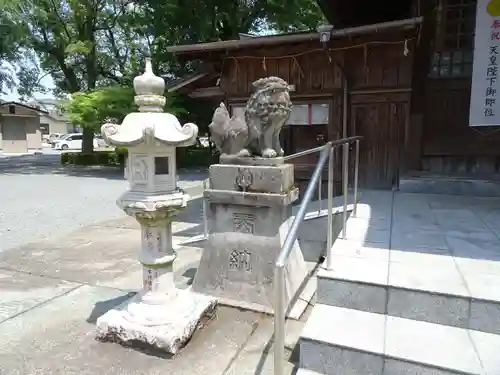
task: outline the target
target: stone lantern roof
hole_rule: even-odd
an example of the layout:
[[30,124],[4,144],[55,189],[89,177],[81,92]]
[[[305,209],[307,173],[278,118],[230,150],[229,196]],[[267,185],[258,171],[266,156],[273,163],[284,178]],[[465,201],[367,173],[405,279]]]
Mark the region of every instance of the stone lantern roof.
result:
[[176,116],[162,111],[167,99],[163,96],[165,88],[164,80],[153,73],[151,59],[147,57],[146,61],[145,72],[141,75],[135,78],[133,84],[136,95],[134,99],[139,108],[139,112],[131,113],[126,116],[121,125],[113,124],[104,124],[101,128],[102,135],[109,144],[117,146],[135,146],[140,144],[153,145],[157,142],[166,145],[174,147],[185,147],[195,144],[198,132],[198,127],[192,123],[187,123],[182,127]]

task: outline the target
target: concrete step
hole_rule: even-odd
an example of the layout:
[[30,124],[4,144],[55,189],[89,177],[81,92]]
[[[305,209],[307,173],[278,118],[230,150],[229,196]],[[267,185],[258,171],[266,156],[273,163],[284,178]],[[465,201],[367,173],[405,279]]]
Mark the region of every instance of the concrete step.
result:
[[405,193],[445,194],[448,195],[461,195],[479,197],[500,197],[500,182],[497,175],[490,174],[487,179],[476,176],[435,174],[423,174],[415,176],[405,176],[401,178],[399,186],[399,191]]
[[473,273],[461,274],[455,263],[474,261],[462,259],[455,260],[450,256],[435,254],[423,254],[391,250],[389,262],[389,250],[359,245],[357,249],[354,242],[339,240],[335,242],[333,249],[339,250],[343,247],[356,256],[333,255],[333,270],[327,270],[322,267],[317,274],[318,283],[317,296],[318,303],[340,307],[445,325],[449,326],[476,330],[500,335],[500,302],[494,286],[496,278],[484,281],[484,275]]
[[500,346],[500,336],[476,331],[355,310],[320,304],[316,304],[303,330],[299,340],[300,348],[300,367],[309,370],[328,375],[348,374],[353,375],[397,375],[401,374],[424,375],[454,375],[458,374],[477,375],[497,375],[500,370],[500,360],[497,353]]
[[324,375],[317,372],[302,368],[298,368],[296,372],[295,371],[295,375]]

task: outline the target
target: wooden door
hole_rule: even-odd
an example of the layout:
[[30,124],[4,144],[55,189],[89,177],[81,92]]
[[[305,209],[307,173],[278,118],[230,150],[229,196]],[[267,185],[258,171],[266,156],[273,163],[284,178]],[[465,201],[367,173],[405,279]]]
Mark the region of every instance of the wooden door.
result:
[[[327,142],[326,125],[292,125],[290,128],[293,153],[296,153],[324,145]],[[312,167],[313,170],[317,163],[319,154],[315,153],[293,159],[293,163],[299,167],[309,169]]]
[[285,125],[282,129],[280,135],[280,143],[282,148],[283,148],[285,155],[289,155],[294,153],[294,151],[292,141],[292,133],[291,128],[289,125]]
[[[290,141],[289,143],[291,147],[289,154],[291,154],[307,150],[324,145],[327,140],[327,125],[319,124],[321,125],[290,125],[288,130]],[[319,153],[314,153],[290,160],[290,162],[294,164],[295,172],[295,184],[299,189],[299,197],[301,198],[305,192],[311,178],[313,172],[316,167],[319,157]],[[321,188],[323,198],[327,194],[326,192],[327,184],[323,182]],[[316,192],[313,199],[317,199],[317,189]]]
[[[389,189],[399,184],[400,148],[409,107],[407,102],[375,102],[373,103],[361,103],[353,104],[351,108],[350,125],[350,135],[359,135],[365,137],[360,142],[359,186],[363,188],[376,189]],[[353,158],[355,154],[351,151],[351,167],[354,162]]]

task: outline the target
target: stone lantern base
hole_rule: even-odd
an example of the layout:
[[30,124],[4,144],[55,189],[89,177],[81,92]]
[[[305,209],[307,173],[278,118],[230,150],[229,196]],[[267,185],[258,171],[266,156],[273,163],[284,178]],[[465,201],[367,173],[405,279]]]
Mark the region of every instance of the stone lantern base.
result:
[[118,201],[119,206],[129,215],[135,217],[141,226],[142,239],[139,260],[143,267],[143,288],[138,294],[121,305],[109,311],[97,320],[97,339],[115,341],[127,344],[139,343],[149,345],[173,354],[177,353],[189,339],[205,314],[209,314],[215,308],[216,302],[215,298],[196,293],[190,290],[180,290],[176,288],[174,282],[173,265],[177,255],[172,246],[172,222],[176,214],[186,206],[189,197],[180,190],[170,194],[153,196],[127,191]]
[[176,296],[165,296],[165,299],[157,301],[149,301],[146,296],[141,293],[116,308],[109,311],[97,320],[97,337],[102,340],[117,341],[124,344],[131,344],[138,343],[147,344],[175,355],[191,337],[202,318],[212,312],[215,307],[216,299],[187,290],[177,291]]

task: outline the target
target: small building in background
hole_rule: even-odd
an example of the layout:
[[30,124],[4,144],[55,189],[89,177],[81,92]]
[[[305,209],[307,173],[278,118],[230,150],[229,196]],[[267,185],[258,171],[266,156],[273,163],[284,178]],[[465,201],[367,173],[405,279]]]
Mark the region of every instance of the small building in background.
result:
[[48,113],[40,115],[40,126],[42,138],[48,138],[50,134],[63,134],[76,132],[78,130],[75,126],[71,124],[67,116],[60,108],[61,101],[56,99],[37,99],[29,103],[30,106],[42,109],[42,110]]
[[41,116],[48,115],[47,111],[21,103],[13,102],[2,102],[0,105],[0,150],[4,153],[24,153],[42,149],[42,142],[40,124],[40,120]]

